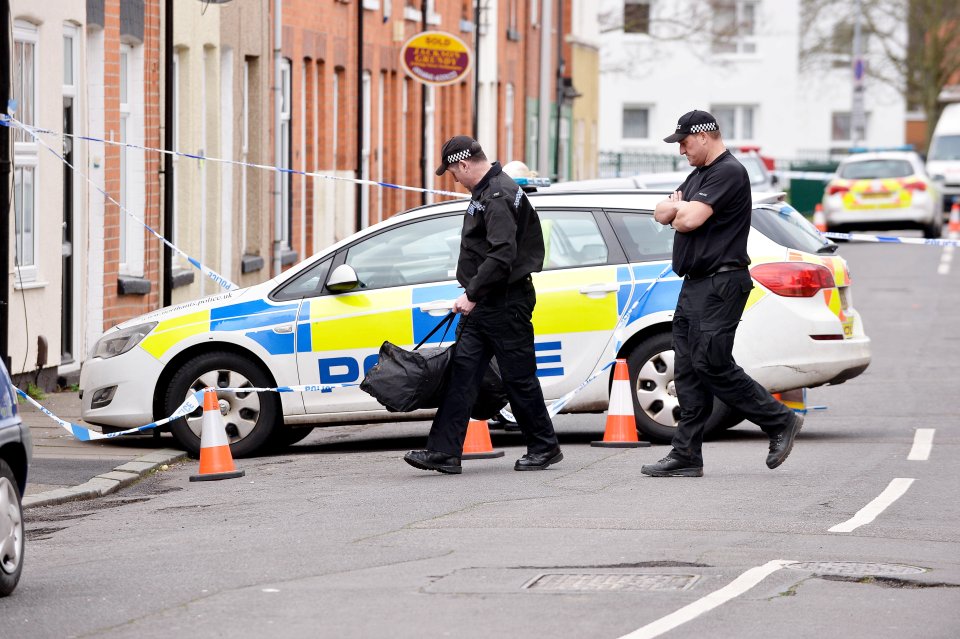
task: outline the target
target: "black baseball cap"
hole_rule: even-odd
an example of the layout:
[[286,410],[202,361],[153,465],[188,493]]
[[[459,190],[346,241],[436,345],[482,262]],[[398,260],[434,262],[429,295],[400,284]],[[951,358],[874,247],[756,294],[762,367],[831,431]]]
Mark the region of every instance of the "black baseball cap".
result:
[[473,156],[482,153],[482,149],[480,145],[476,140],[469,136],[463,135],[459,135],[451,138],[444,143],[441,149],[441,161],[436,171],[436,176],[442,176],[449,166]]
[[708,112],[699,110],[693,110],[681,116],[678,121],[675,133],[665,138],[664,141],[668,143],[673,143],[678,142],[690,134],[708,131],[719,131],[719,126],[714,116]]

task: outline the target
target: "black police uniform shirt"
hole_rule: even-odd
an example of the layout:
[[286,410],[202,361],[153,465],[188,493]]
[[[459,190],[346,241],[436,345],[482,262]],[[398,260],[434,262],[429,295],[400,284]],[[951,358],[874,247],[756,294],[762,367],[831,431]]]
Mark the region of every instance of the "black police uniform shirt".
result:
[[714,274],[721,267],[746,267],[751,263],[747,253],[747,241],[751,219],[752,203],[750,182],[746,168],[727,149],[710,164],[694,169],[679,188],[685,201],[699,201],[711,206],[714,212],[700,227],[688,232],[677,232],[674,241],[672,268],[677,275],[698,278]]
[[499,162],[494,162],[489,170],[472,191],[472,199],[464,216],[457,273],[457,280],[464,288],[470,302],[480,302],[489,294],[542,270],[545,251],[540,218],[526,196],[513,179],[503,172]]

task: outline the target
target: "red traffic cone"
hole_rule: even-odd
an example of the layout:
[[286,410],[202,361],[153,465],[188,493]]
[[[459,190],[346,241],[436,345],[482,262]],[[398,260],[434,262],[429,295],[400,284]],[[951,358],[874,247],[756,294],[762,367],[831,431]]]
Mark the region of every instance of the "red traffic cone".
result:
[[591,442],[591,446],[624,448],[633,447],[645,447],[650,446],[649,442],[640,441],[638,437],[631,392],[627,361],[623,359],[617,359],[614,371],[614,376],[607,415],[606,427],[603,440]]
[[469,421],[461,459],[479,459],[503,457],[505,453],[501,450],[494,450],[492,444],[488,424],[486,420],[471,420]]
[[204,407],[201,428],[201,445],[199,467],[199,474],[190,476],[190,482],[236,478],[244,475],[244,471],[237,469],[233,461],[216,393],[211,389],[207,389],[204,393]]
[[960,235],[960,203],[954,201],[951,207],[948,224],[948,233],[952,236]]
[[816,203],[813,218],[813,223],[817,230],[823,233],[827,231],[827,226],[825,217],[823,211],[822,203]]

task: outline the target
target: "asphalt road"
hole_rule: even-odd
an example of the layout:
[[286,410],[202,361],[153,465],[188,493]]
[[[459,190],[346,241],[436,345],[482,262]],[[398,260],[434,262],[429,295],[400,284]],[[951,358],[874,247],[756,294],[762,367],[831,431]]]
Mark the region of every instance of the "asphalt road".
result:
[[[7,637],[571,637],[738,637],[952,638],[960,636],[960,472],[953,460],[960,451],[957,410],[960,352],[960,272],[944,265],[941,248],[874,244],[841,246],[852,267],[854,301],[874,342],[874,361],[866,373],[843,385],[810,391],[809,401],[829,408],[810,414],[790,460],[774,472],[765,468],[766,440],[757,428],[745,425],[706,445],[705,478],[659,479],[640,476],[639,467],[664,455],[666,448],[612,449],[589,447],[603,427],[603,416],[565,416],[557,420],[566,459],[544,473],[515,473],[512,461],[523,452],[518,435],[494,433],[494,445],[507,451],[505,458],[467,462],[463,476],[445,476],[413,470],[399,459],[404,451],[424,444],[425,424],[379,425],[318,430],[286,454],[238,462],[246,477],[218,482],[189,483],[197,463],[185,461],[106,498],[28,510],[28,544],[24,576],[15,596],[0,601],[0,636]],[[916,437],[934,429],[929,454]],[[871,522],[854,518],[864,508],[875,511]]]

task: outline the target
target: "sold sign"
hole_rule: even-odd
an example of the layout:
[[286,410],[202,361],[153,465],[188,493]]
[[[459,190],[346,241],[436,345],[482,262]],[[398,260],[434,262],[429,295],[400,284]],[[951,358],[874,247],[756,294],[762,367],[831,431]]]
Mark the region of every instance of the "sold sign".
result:
[[471,51],[462,40],[451,34],[438,31],[427,31],[414,36],[403,45],[400,54],[401,62],[407,74],[416,80],[428,85],[445,85],[457,82],[464,78],[470,70],[472,59]]

